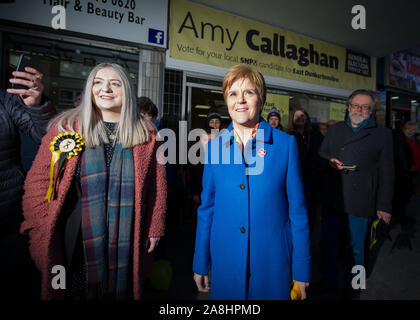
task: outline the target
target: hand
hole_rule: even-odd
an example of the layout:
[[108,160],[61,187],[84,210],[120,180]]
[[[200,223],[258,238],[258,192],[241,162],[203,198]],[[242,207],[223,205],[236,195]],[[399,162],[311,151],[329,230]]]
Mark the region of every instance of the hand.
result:
[[200,195],[195,195],[193,196],[193,200],[196,204],[200,205],[201,203]]
[[298,285],[301,292],[301,300],[305,300],[307,297],[306,293],[306,289],[309,285],[309,282],[304,282],[296,281],[297,285]]
[[154,252],[153,251],[157,246],[159,242],[160,238],[161,237],[151,237],[150,239],[149,237],[147,243],[146,248],[148,248],[148,252],[147,250],[148,253]]
[[332,157],[329,161],[329,165],[334,169],[339,170],[343,170],[343,163],[337,159],[333,158]]
[[200,141],[204,147],[210,139],[211,134],[206,133],[200,136]]
[[193,277],[196,284],[199,292],[209,292],[210,290],[210,284],[208,275],[201,275],[194,273],[194,277]]
[[386,224],[389,224],[391,219],[391,214],[388,213],[383,211],[377,210],[377,215],[379,219],[383,219]]
[[25,67],[25,72],[20,72],[14,71],[12,74],[18,78],[14,79],[9,79],[10,82],[16,84],[20,84],[29,88],[27,89],[7,89],[7,92],[13,94],[19,94],[21,97],[25,105],[29,107],[34,106],[38,106],[41,101],[42,94],[44,87],[41,81],[43,76],[40,72],[33,68],[29,67]]

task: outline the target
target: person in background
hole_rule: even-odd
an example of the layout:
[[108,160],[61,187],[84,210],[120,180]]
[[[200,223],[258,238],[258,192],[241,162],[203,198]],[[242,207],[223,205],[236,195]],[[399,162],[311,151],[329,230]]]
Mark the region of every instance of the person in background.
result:
[[141,116],[154,124],[158,130],[160,129],[160,125],[158,121],[157,122],[158,113],[158,109],[151,99],[147,97],[143,96],[139,98],[139,100],[138,104]]
[[413,184],[412,173],[413,165],[410,145],[406,136],[403,130],[395,130],[394,135],[394,153],[395,175],[395,190],[393,200],[393,217],[392,221],[394,224],[399,223],[404,223],[406,219],[405,213],[406,207],[411,197],[413,190]]
[[[348,114],[344,120],[333,125],[328,130],[319,152],[320,156],[328,161],[330,166],[327,177],[326,204],[328,208],[323,216],[322,237],[323,248],[322,267],[324,285],[332,289],[337,288],[338,272],[338,250],[344,250],[345,262],[345,283],[344,298],[356,298],[360,292],[353,290],[351,285],[352,273],[352,267],[356,265],[365,266],[365,239],[371,223],[375,218],[383,219],[386,224],[390,223],[395,179],[392,135],[390,130],[377,124],[371,115],[375,107],[376,93],[370,90],[359,89],[355,91],[348,97],[347,104]],[[345,239],[345,248],[338,248],[339,239],[342,234]]]
[[[195,214],[198,207],[201,203],[202,182],[202,178],[204,167],[204,161],[201,161],[195,165],[189,164],[189,171],[190,189],[191,197],[193,201],[193,210]],[[216,113],[211,113],[207,116],[205,128],[206,133],[204,136],[200,137],[200,141],[203,145],[203,151],[205,146],[208,142],[216,137],[221,127],[221,118],[220,114]],[[204,153],[197,156],[200,156],[204,160]]]
[[29,255],[27,238],[19,235],[19,226],[23,219],[21,203],[22,199],[25,174],[21,161],[20,152],[20,133],[39,144],[45,132],[49,120],[56,114],[56,110],[43,94],[42,73],[35,69],[26,66],[25,72],[13,72],[12,75],[17,77],[9,80],[12,84],[24,85],[25,89],[15,89],[0,90],[0,209],[0,297],[8,299],[37,298],[36,280],[33,289],[31,281],[37,275],[32,270],[31,260]]
[[321,195],[320,190],[323,169],[327,166],[326,162],[319,156],[318,152],[324,137],[321,132],[314,127],[312,125],[309,115],[306,110],[302,108],[297,108],[292,115],[292,128],[287,132],[296,138],[301,162],[302,172],[302,177],[307,205],[310,230],[312,231],[315,224]]
[[402,130],[406,140],[409,146],[409,154],[407,151],[407,157],[410,162],[409,168],[414,174],[419,173],[420,167],[420,145],[418,141],[417,141],[415,137],[416,131],[416,123],[414,122],[409,122],[405,123]]
[[228,70],[223,81],[223,93],[232,122],[224,132],[207,144],[203,178],[203,190],[201,194],[201,204],[198,210],[195,250],[193,262],[194,280],[200,292],[210,292],[210,299],[268,299],[290,299],[291,283],[294,279],[302,294],[301,299],[306,299],[306,291],[311,275],[311,258],[308,223],[301,178],[299,158],[295,138],[283,132],[272,128],[261,116],[266,97],[266,87],[264,78],[259,72],[245,65],[235,65]]
[[[157,118],[159,114],[159,110],[153,101],[149,97],[141,96],[138,101],[138,105],[140,112],[141,116],[145,119],[152,122],[156,127],[157,131],[161,130],[166,129],[162,124]],[[176,164],[166,163],[166,174],[168,193],[168,203],[175,203],[178,201],[178,197],[176,193],[180,190],[174,190],[180,188],[175,187],[176,183]],[[157,258],[163,255],[165,250],[166,244],[166,239],[164,238],[160,240],[160,244],[158,248],[155,252],[155,257]],[[169,206],[168,204],[168,209],[166,217],[168,222],[173,222],[176,216],[173,212],[174,206]],[[167,140],[166,136],[163,142],[164,144]]]
[[82,94],[80,93],[76,98],[74,101],[73,106],[76,108],[81,104],[82,100]]
[[[118,64],[102,63],[92,69],[87,78],[81,103],[79,107],[68,110],[53,121],[48,132],[44,137],[32,167],[27,175],[23,200],[24,221],[21,226],[21,233],[29,235],[31,256],[42,274],[41,299],[71,299],[76,300],[95,299],[139,299],[143,282],[151,270],[153,262],[152,253],[165,231],[166,189],[165,166],[159,163],[157,157],[158,145],[155,128],[141,117],[137,108],[133,89],[126,71]],[[55,265],[65,266],[67,287],[63,290],[54,290],[51,284],[55,275],[51,271]]]
[[267,116],[267,122],[270,124],[272,128],[275,128],[283,131],[283,127],[281,124],[281,117],[280,113],[276,108],[272,108]]
[[410,219],[405,214],[406,207],[411,197],[415,192],[416,183],[415,182],[420,170],[420,143],[415,139],[416,123],[414,122],[408,122],[403,125],[401,132],[396,132],[394,138],[395,168],[396,177],[395,182],[395,189],[393,205],[393,215],[396,219],[392,222],[396,223],[399,222],[403,224],[407,223]]
[[213,129],[221,130],[221,118],[220,114],[216,113],[212,113],[207,116],[206,129],[205,127],[206,131]]
[[329,120],[326,125],[327,131],[329,127],[336,123],[336,121],[334,120]]

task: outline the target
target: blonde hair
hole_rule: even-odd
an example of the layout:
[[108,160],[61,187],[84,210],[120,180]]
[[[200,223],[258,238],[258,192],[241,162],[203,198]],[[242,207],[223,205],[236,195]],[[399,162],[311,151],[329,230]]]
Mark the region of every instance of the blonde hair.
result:
[[250,80],[251,82],[255,84],[259,97],[262,102],[262,105],[264,105],[266,98],[266,86],[264,78],[261,73],[246,65],[239,64],[230,68],[225,75],[223,82],[222,89],[225,101],[227,97],[228,90],[236,80],[243,78]]
[[[109,143],[105,128],[99,112],[95,105],[92,102],[92,88],[94,79],[98,71],[104,68],[111,68],[118,74],[121,79],[123,94],[123,98],[120,119],[118,123],[116,134],[119,142],[125,148],[131,148],[138,144],[142,144],[149,141],[149,130],[153,131],[153,126],[147,126],[147,121],[141,117],[137,107],[133,87],[126,72],[120,65],[112,63],[101,63],[96,66],[90,71],[85,84],[80,105],[76,108],[69,110],[58,116],[57,128],[60,132],[64,132],[68,130],[75,131],[75,124],[77,121],[78,127],[77,132],[81,135],[85,142],[86,146],[90,148],[100,145],[101,141],[105,143]],[[51,126],[55,120],[50,123]]]

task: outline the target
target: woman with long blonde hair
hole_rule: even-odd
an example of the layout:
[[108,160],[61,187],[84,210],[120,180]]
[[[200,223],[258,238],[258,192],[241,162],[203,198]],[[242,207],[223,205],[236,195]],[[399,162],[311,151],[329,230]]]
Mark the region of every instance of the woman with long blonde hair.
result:
[[[164,231],[166,204],[166,186],[165,167],[158,163],[156,156],[157,145],[155,128],[141,117],[137,109],[133,88],[125,71],[118,64],[102,63],[93,68],[87,78],[80,105],[76,108],[65,112],[52,122],[25,182],[25,193],[23,199],[24,220],[20,231],[29,235],[31,256],[42,274],[42,299],[140,299],[141,285],[151,268],[153,251]],[[56,266],[65,267],[66,285],[58,283]]]

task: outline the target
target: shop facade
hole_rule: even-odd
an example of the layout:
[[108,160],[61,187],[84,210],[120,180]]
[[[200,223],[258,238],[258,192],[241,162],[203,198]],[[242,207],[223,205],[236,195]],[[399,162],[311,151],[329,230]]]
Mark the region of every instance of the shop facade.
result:
[[[81,94],[89,71],[97,64],[103,62],[117,63],[125,67],[132,81],[137,97],[144,96],[150,97],[159,109],[159,117],[163,112],[163,99],[165,64],[165,52],[167,45],[167,30],[168,0],[156,0],[152,2],[144,0],[117,1],[113,0],[85,1],[53,1],[36,0],[30,1],[19,0],[0,4],[0,84],[2,88],[10,88],[11,72],[16,69],[16,65],[21,54],[28,54],[36,57],[39,62],[38,70],[43,74],[44,93],[60,112],[74,107]],[[21,154],[23,169],[28,171],[39,147],[26,135],[21,134]],[[54,24],[62,25],[62,29],[53,28]],[[61,13],[61,21],[57,21]],[[61,9],[55,5],[62,5]]]
[[39,69],[44,76],[45,93],[60,112],[73,107],[75,102],[81,94],[87,74],[97,64],[103,62],[115,62],[126,68],[132,80],[138,97],[149,96],[160,109],[160,115],[163,111],[163,99],[165,52],[167,45],[167,26],[168,0],[156,0],[152,2],[145,0],[132,0],[118,1],[112,0],[90,1],[52,1],[36,0],[34,1],[16,1],[0,5],[0,36],[2,49],[1,62],[1,88],[9,87],[10,72],[15,69],[20,54],[25,53],[35,56],[39,61]]
[[395,52],[388,56],[378,60],[378,84],[383,102],[386,107],[386,125],[396,131],[400,131],[406,122],[416,122],[418,130],[420,130],[420,57],[403,52]]
[[229,67],[238,63],[248,64],[258,69],[265,77],[268,89],[267,101],[262,114],[265,118],[272,106],[280,110],[282,127],[290,126],[292,110],[303,108],[307,110],[313,122],[318,123],[323,131],[328,120],[343,120],[345,112],[345,100],[352,91],[359,88],[376,89],[376,60],[363,54],[244,18],[183,0],[157,1],[136,0],[128,1],[103,0],[94,2],[82,1],[80,7],[66,5],[66,29],[52,29],[52,7],[61,1],[35,0],[28,3],[23,15],[18,2],[2,5],[6,10],[0,11],[0,32],[2,48],[2,86],[7,88],[9,75],[21,52],[39,56],[46,86],[45,92],[60,111],[73,106],[81,92],[86,75],[95,64],[104,61],[112,61],[123,65],[129,72],[139,96],[149,96],[159,108],[159,118],[163,126],[177,130],[180,120],[188,121],[188,129],[203,127],[208,114],[214,112],[221,113],[223,126],[227,126],[230,120],[221,90],[224,73]]
[[221,90],[224,75],[229,67],[239,63],[247,64],[257,69],[264,75],[268,89],[267,99],[262,115],[265,118],[271,108],[276,107],[282,115],[281,124],[287,128],[291,123],[291,115],[296,108],[307,109],[312,121],[320,125],[321,130],[325,132],[326,124],[329,120],[339,121],[344,119],[346,99],[353,90],[361,88],[375,90],[376,86],[375,78],[376,60],[366,55],[277,28],[184,0],[174,0],[170,3],[169,34],[169,47],[166,53],[166,72],[175,72],[182,81],[179,85],[179,93],[183,99],[178,106],[179,119],[188,121],[189,129],[203,128],[208,114],[216,112],[222,116],[222,125],[226,127],[230,120]]

